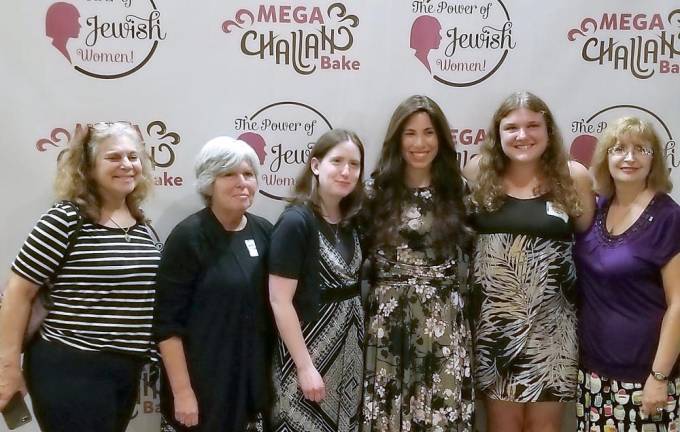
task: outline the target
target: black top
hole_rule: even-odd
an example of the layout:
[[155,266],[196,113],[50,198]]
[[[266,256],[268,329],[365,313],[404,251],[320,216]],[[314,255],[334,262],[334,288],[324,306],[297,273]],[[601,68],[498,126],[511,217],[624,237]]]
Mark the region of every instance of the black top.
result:
[[279,276],[299,280],[293,300],[293,304],[301,321],[310,322],[317,320],[320,306],[326,299],[322,297],[320,271],[320,243],[319,239],[320,231],[339,251],[347,263],[354,253],[354,243],[353,230],[339,227],[337,242],[335,238],[335,226],[330,227],[324,222],[320,224],[310,207],[302,205],[294,205],[285,209],[276,224],[272,233],[269,260],[269,273]]
[[[294,205],[286,208],[277,221],[271,236],[271,246],[269,254],[269,272],[275,275],[298,280],[293,303],[300,320],[309,322],[317,320],[321,300],[320,291],[319,263],[320,259],[319,248],[319,228],[315,217],[311,209],[303,205]],[[298,254],[294,259],[289,259],[293,254]]]
[[354,243],[353,230],[348,227],[341,224],[331,224],[324,220],[320,220],[317,216],[317,220],[320,231],[330,244],[334,247],[344,260],[345,262],[349,263],[352,259],[354,255],[355,244]]
[[[267,294],[267,273],[266,262],[272,225],[262,218],[247,213],[247,226],[239,232],[225,231],[210,209],[206,208],[190,216],[175,227],[166,242],[158,274],[154,332],[156,339],[162,341],[178,335],[183,341],[191,383],[199,404],[199,425],[191,431],[243,430],[245,424],[259,411],[265,411],[270,402],[270,361],[273,342],[272,323]],[[161,387],[161,409],[166,418],[179,430],[186,430],[174,422],[173,397],[165,375]]]
[[566,213],[558,208],[551,202],[546,200],[544,196],[527,199],[521,199],[506,195],[506,199],[500,209],[492,213],[483,212],[474,214],[472,219],[474,227],[479,234],[505,233],[512,234],[522,234],[556,240],[571,240],[573,232],[572,221]]

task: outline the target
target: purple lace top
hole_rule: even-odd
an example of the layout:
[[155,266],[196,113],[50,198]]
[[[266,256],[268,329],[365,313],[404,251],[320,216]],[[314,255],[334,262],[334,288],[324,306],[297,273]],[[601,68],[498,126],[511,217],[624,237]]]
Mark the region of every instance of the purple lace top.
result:
[[667,307],[662,281],[661,268],[680,252],[680,207],[668,194],[657,194],[630,228],[620,235],[610,235],[607,231],[605,225],[609,204],[606,199],[598,199],[598,210],[593,225],[586,232],[576,236],[574,259],[577,271],[579,300],[579,336],[581,365],[586,369],[614,379],[644,382],[651,370],[659,339],[661,323]]

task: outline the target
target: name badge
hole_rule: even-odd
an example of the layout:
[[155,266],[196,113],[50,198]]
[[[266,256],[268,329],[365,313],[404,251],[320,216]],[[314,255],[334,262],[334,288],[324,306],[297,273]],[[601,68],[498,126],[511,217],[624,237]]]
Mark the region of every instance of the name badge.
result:
[[247,239],[249,240],[245,240],[245,244],[251,257],[255,257],[259,256],[256,246],[255,241],[252,239]]
[[559,218],[565,222],[567,224],[569,220],[569,216],[565,212],[554,206],[552,202],[548,201],[546,203],[546,213],[551,216],[553,216]]

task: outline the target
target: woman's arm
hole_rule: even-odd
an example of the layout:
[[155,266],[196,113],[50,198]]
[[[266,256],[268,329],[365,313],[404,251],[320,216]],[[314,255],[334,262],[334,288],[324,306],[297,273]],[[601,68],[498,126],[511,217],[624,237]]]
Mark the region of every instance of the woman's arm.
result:
[[177,421],[189,427],[194,426],[198,424],[198,406],[196,397],[190,382],[186,359],[182,339],[177,336],[173,336],[159,343],[163,363],[167,373],[174,400],[174,416]]
[[269,296],[276,323],[279,333],[291,356],[296,366],[299,384],[305,398],[317,402],[325,398],[325,385],[321,376],[313,364],[302,334],[299,318],[293,305],[293,299],[297,286],[298,280],[269,274]]
[[33,300],[41,287],[12,272],[11,271],[0,309],[0,411],[4,408],[13,395],[18,391],[26,392],[24,379],[21,370],[20,362],[23,340],[30,314]]
[[196,284],[197,275],[205,271],[201,265],[198,251],[202,245],[198,240],[203,238],[197,226],[200,222],[199,216],[193,215],[175,227],[166,240],[157,275],[153,330],[154,336],[159,343],[159,348],[172,393],[174,412],[164,414],[173,416],[178,422],[189,427],[198,425],[199,417],[197,398],[190,381],[187,360],[185,354],[183,338],[191,332],[188,326]]
[[581,164],[575,161],[570,161],[569,166],[570,174],[572,179],[583,211],[581,215],[575,218],[575,227],[578,232],[584,232],[591,226],[596,207],[593,189],[593,181],[587,169]]
[[[662,321],[659,343],[652,367],[653,371],[662,373],[667,376],[671,371],[680,353],[680,253],[667,263],[661,270],[662,280],[666,298],[667,308]],[[641,410],[649,415],[654,413],[657,407],[665,407],[667,400],[667,381],[660,381],[655,379],[650,375],[647,379],[643,390],[642,405]]]

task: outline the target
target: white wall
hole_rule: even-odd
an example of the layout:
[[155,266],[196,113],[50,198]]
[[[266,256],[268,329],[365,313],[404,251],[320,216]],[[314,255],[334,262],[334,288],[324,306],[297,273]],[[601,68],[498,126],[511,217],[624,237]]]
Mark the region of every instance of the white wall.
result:
[[[270,22],[258,22],[260,2],[247,0],[225,1],[69,0],[79,14],[78,23],[57,8],[46,14],[53,1],[37,0],[26,2],[1,2],[0,9],[4,18],[0,61],[3,168],[0,173],[1,221],[0,261],[5,263],[0,277],[6,277],[12,259],[36,219],[50,204],[56,156],[66,143],[65,131],[72,131],[75,123],[127,119],[139,125],[158,164],[154,173],[163,182],[145,208],[163,235],[201,204],[192,188],[192,158],[205,141],[220,134],[258,133],[266,145],[260,189],[270,195],[286,195],[285,186],[300,168],[306,146],[330,126],[356,129],[368,150],[368,172],[375,162],[390,114],[399,102],[413,93],[428,94],[441,105],[448,117],[463,160],[476,153],[484,129],[498,103],[513,90],[528,89],[542,97],[553,110],[568,146],[580,135],[596,135],[602,123],[627,113],[652,119],[664,139],[675,184],[680,184],[680,150],[675,142],[680,132],[678,91],[680,57],[673,58],[657,43],[660,35],[675,36],[675,50],[680,49],[678,3],[671,0],[537,2],[528,0],[371,1],[343,1],[330,8],[332,0],[277,2],[276,16],[264,14]],[[433,15],[442,27],[440,43],[427,40],[429,30],[437,30],[435,23],[422,28],[420,42],[433,47],[428,57],[431,72],[415,57],[409,40],[412,24],[419,15]],[[502,47],[468,48],[464,34],[486,31],[503,38]],[[283,206],[280,201],[260,194],[253,211],[274,220]],[[157,415],[143,412],[131,425],[132,431],[155,430]],[[293,47],[300,36],[317,40],[318,52],[306,57]],[[136,31],[124,38],[111,36],[111,23],[123,22],[128,16]],[[251,53],[271,33],[276,39],[261,56],[243,54],[242,43]],[[291,64],[269,55],[269,47],[289,48]],[[272,131],[272,124],[297,123],[298,131]],[[640,57],[638,41],[646,42],[656,56]],[[599,61],[585,61],[583,56],[595,58],[611,42],[618,43]],[[485,69],[468,71],[443,71],[442,65]],[[336,45],[318,38],[322,27]],[[322,69],[334,63],[349,70]],[[73,36],[62,41],[66,49],[58,50],[60,36]],[[46,36],[46,21],[55,40]]]

